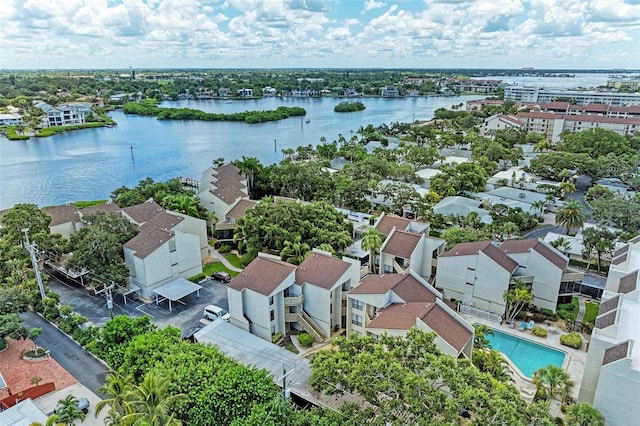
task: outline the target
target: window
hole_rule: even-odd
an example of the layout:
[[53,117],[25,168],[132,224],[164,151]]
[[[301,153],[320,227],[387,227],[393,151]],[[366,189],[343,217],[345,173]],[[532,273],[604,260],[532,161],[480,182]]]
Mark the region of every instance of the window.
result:
[[353,325],[362,326],[362,315],[352,314],[352,323]]
[[272,305],[274,304],[274,298],[272,295],[269,299],[269,304]]
[[389,265],[384,265],[384,273],[393,273],[393,267]]
[[273,321],[274,321],[275,317],[275,315],[274,310],[271,310],[270,313],[270,320]]
[[362,301],[354,299],[352,299],[352,308],[359,310],[363,310],[363,306],[364,304]]
[[172,238],[168,241],[169,245],[169,248],[170,252],[175,252],[176,250],[176,245],[175,240],[176,239]]

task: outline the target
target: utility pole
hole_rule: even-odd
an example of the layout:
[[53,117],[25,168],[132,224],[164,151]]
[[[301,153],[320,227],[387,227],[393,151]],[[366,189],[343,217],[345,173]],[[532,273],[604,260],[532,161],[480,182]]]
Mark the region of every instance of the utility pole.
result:
[[41,298],[44,300],[46,296],[42,279],[38,266],[38,261],[36,255],[36,243],[30,243],[28,234],[29,228],[23,228],[22,230],[25,235],[25,248],[30,254],[32,265],[34,269],[36,277],[39,287]]
[[290,396],[290,392],[288,388],[287,387],[286,377],[294,371],[294,369],[293,369],[288,372],[287,371],[285,367],[285,364],[283,362],[283,373],[282,377],[277,380],[283,379],[282,380],[282,401],[283,419],[287,418],[286,417],[286,410],[287,400]]

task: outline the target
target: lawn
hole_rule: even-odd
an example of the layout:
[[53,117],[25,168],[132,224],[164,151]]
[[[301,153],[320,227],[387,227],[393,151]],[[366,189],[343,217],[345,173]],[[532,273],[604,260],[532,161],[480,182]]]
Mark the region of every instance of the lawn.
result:
[[233,277],[235,277],[238,273],[239,272],[229,270],[226,266],[219,261],[217,261],[206,264],[203,269],[203,273],[207,276],[211,276],[214,272],[218,272],[223,271],[227,272]]
[[599,303],[597,302],[586,302],[585,305],[586,310],[585,311],[585,315],[583,321],[583,323],[587,323],[594,324],[595,322],[595,318],[597,317],[599,309]]
[[234,253],[230,252],[231,253],[226,253],[222,255],[230,262],[228,263],[230,263],[237,268],[243,269],[243,266],[241,262],[241,258],[239,257]]

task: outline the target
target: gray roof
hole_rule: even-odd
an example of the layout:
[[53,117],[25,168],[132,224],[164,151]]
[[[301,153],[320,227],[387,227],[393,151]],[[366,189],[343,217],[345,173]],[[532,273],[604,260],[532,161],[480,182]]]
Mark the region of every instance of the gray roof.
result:
[[177,278],[153,290],[154,293],[169,300],[174,301],[181,299],[201,289],[202,287],[183,278]]
[[47,417],[36,405],[31,399],[27,399],[22,401],[10,408],[0,413],[0,424],[7,426],[28,426],[33,423],[37,422],[44,425],[47,421]]
[[488,194],[496,196],[500,198],[510,199],[512,200],[519,201],[531,204],[535,203],[537,201],[546,201],[546,194],[537,192],[530,191],[518,188],[509,187],[505,186],[506,187],[500,187],[488,192]]
[[472,212],[478,213],[482,222],[487,223],[491,223],[492,221],[488,210],[480,208],[481,202],[477,200],[459,196],[451,196],[443,198],[438,204],[436,204],[433,208],[434,213],[445,215],[452,215],[465,216]]

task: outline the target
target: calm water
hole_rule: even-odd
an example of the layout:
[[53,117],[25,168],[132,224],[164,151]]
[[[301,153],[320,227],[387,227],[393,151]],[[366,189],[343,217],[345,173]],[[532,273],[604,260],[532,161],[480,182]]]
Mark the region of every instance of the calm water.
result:
[[[139,180],[149,177],[160,181],[179,176],[198,177],[217,157],[224,157],[228,161],[246,156],[256,157],[264,164],[276,163],[282,159],[282,150],[308,144],[318,145],[322,136],[328,141],[336,140],[340,133],[348,139],[361,126],[430,119],[435,109],[444,108],[483,96],[385,99],[379,98],[363,99],[367,110],[351,113],[334,113],[333,108],[339,101],[335,99],[291,99],[269,98],[247,101],[192,101],[166,102],[162,106],[187,107],[212,112],[228,113],[249,110],[270,110],[282,106],[301,106],[307,110],[307,117],[250,125],[242,123],[185,121],[159,121],[154,118],[128,115],[116,110],[111,115],[119,125],[112,128],[87,129],[40,139],[33,138],[26,141],[10,141],[0,138],[0,209],[8,208],[17,203],[28,202],[41,206],[56,205],[79,200],[105,199],[115,189],[123,185],[135,186]],[[130,147],[133,147],[133,162]]]
[[493,335],[486,336],[490,343],[492,348],[506,355],[518,368],[525,376],[531,378],[536,370],[551,365],[555,365],[562,368],[565,357],[565,353],[561,351],[557,350],[495,330]]
[[[17,203],[28,202],[42,206],[63,204],[70,201],[108,198],[111,191],[123,185],[134,186],[140,180],[150,176],[157,181],[179,176],[199,177],[215,158],[223,157],[227,160],[237,159],[244,155],[256,157],[264,164],[276,163],[282,159],[282,149],[311,144],[317,145],[323,136],[328,141],[336,140],[340,133],[348,139],[361,126],[431,119],[436,108],[449,108],[453,105],[485,96],[465,96],[459,97],[384,99],[380,98],[363,99],[367,110],[345,114],[333,113],[333,107],[340,101],[332,98],[318,99],[290,99],[270,98],[246,101],[196,101],[166,102],[164,106],[187,107],[213,112],[228,113],[249,110],[269,110],[281,106],[302,106],[308,111],[305,119],[293,118],[276,122],[249,125],[241,123],[184,121],[162,122],[150,117],[126,116],[119,111],[111,114],[118,124],[116,127],[76,131],[47,138],[12,142],[0,137],[0,209],[8,208]],[[511,83],[544,85],[548,87],[572,87],[606,84],[607,74],[577,74],[575,78],[489,77]],[[130,158],[132,145],[134,161]]]

